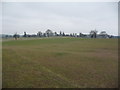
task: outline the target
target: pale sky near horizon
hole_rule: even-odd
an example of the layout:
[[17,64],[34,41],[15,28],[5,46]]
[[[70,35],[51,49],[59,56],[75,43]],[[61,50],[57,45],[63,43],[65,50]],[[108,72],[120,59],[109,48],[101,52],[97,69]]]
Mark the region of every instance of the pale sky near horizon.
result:
[[98,30],[98,33],[102,32],[100,31],[105,31],[109,34],[114,35],[118,35],[118,3],[116,2],[4,2],[2,5],[2,11],[3,9],[2,16],[3,14],[2,19],[3,28],[2,33],[5,34],[13,34],[17,32],[19,34],[23,34],[24,30],[25,31],[29,34],[35,34],[39,31],[45,32],[48,29],[50,29],[59,33],[59,31],[63,31],[66,33],[81,33],[79,32],[85,33],[89,33],[90,31],[95,29]]

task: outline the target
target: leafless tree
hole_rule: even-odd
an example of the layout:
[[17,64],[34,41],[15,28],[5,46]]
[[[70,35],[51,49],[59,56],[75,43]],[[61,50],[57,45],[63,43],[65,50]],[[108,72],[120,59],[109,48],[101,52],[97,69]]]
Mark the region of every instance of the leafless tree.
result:
[[96,38],[97,36],[97,32],[99,32],[95,30],[91,30],[90,33],[91,38]]

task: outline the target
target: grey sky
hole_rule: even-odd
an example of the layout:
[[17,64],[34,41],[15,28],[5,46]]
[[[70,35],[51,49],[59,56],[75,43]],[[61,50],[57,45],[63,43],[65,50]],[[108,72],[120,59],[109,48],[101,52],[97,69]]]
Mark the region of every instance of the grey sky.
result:
[[50,3],[44,2],[4,2],[3,5],[3,18],[2,16],[3,22],[3,31],[1,31],[5,34],[13,34],[17,32],[19,34],[23,34],[24,30],[25,31],[30,34],[36,33],[39,31],[45,32],[47,29],[51,29],[53,31],[60,32],[58,31],[63,31],[66,33],[78,33],[80,32],[85,33],[89,33],[91,29],[92,30],[96,28],[97,31],[98,29],[98,33],[101,31],[105,31],[109,34],[116,35],[118,35],[118,3],[116,2],[74,2],[76,3],[70,2],[48,2]]

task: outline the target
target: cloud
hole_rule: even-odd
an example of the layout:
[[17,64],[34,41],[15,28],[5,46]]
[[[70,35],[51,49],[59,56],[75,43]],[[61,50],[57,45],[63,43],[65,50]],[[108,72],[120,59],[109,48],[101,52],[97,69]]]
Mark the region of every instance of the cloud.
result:
[[117,27],[118,27],[117,21],[118,19],[117,7],[117,3],[95,3],[64,3],[41,3],[43,2],[35,3],[34,2],[30,3],[25,2],[23,3],[17,3],[13,2],[15,3],[4,3],[3,6],[3,33],[13,34],[16,32],[20,33],[18,34],[23,34],[24,30],[25,31],[29,33],[36,33],[39,31],[43,31],[43,32],[49,28],[50,29],[57,32],[62,31],[63,31],[66,33],[72,33],[76,32],[77,33],[81,32],[85,33],[89,33],[90,31],[91,30],[96,28],[99,32],[103,30],[107,31],[110,35],[111,34],[117,35],[118,31]]

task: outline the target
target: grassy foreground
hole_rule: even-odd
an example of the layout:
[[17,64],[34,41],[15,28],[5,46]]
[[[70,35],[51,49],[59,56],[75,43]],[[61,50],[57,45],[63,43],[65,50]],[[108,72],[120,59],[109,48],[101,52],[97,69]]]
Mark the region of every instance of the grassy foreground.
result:
[[1,44],[3,45],[2,50],[2,59],[3,71],[2,76],[3,80],[2,85],[3,83],[3,88],[13,88],[11,87],[18,88],[68,88],[76,88],[74,87],[81,88],[112,88],[117,87],[118,83],[118,40],[116,39],[91,39],[71,38],[42,38],[44,39],[28,40],[15,40],[5,41]]

